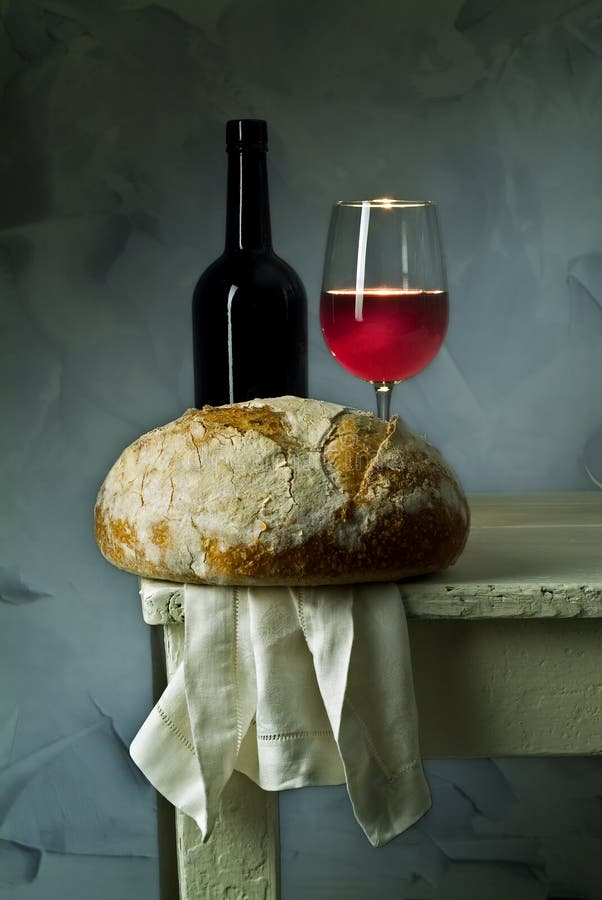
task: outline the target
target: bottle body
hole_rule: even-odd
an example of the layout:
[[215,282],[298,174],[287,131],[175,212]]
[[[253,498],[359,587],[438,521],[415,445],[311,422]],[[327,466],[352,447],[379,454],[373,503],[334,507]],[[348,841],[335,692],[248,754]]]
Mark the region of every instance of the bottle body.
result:
[[250,254],[243,252],[239,254],[225,253],[206,270],[198,281],[193,297],[193,330],[195,373],[195,406],[219,405],[259,398],[290,394],[303,397],[307,395],[307,334],[305,293],[301,281],[291,268],[271,252]]
[[226,244],[224,252],[199,278],[193,295],[193,344],[195,379],[195,406],[216,405],[287,394],[307,396],[307,304],[303,285],[294,270],[272,251],[266,162],[267,128],[263,120],[234,120],[227,125],[228,177]]

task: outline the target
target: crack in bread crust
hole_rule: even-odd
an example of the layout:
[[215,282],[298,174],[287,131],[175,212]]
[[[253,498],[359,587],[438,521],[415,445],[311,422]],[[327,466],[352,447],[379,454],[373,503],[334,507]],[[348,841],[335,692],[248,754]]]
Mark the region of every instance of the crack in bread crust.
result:
[[374,420],[367,416],[354,416],[347,412],[338,417],[332,432],[325,442],[322,452],[325,459],[334,475],[335,482],[352,498],[358,493],[367,470],[374,460],[388,433],[387,423],[381,420]]

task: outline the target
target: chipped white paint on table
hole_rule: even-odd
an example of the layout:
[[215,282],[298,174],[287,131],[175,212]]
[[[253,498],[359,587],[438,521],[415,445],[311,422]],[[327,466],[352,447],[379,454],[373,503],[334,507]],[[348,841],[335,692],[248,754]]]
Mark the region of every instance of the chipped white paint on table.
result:
[[[402,583],[402,592],[409,622],[422,751],[425,757],[485,757],[515,755],[587,755],[602,751],[602,492],[469,496],[473,523],[467,547],[456,566],[438,575]],[[237,772],[227,788],[218,825],[208,844],[201,844],[195,824],[184,815],[176,815],[181,900],[232,897],[273,900],[278,897],[278,838],[277,795],[262,791]],[[184,611],[182,594],[168,587],[150,603],[143,597],[143,615],[148,624],[164,624],[168,677],[182,657]]]

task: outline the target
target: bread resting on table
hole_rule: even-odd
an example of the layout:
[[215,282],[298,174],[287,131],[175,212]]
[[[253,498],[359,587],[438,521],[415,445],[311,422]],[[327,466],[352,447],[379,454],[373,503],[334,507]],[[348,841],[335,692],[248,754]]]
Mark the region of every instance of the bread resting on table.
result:
[[365,412],[321,401],[288,396],[188,411],[178,419],[145,434],[124,450],[101,486],[95,509],[95,535],[104,557],[115,566],[143,577],[180,582],[244,585],[307,585],[397,580],[442,569],[454,563],[464,547],[469,527],[469,509],[460,483],[437,450],[395,418],[387,422]]

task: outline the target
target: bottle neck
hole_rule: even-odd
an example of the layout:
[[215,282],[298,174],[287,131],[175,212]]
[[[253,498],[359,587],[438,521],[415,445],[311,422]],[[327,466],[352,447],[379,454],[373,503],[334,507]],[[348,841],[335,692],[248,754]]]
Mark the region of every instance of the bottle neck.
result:
[[226,228],[226,252],[243,250],[271,250],[271,235],[266,155],[265,150],[251,147],[242,149],[231,148],[228,152],[227,207]]

